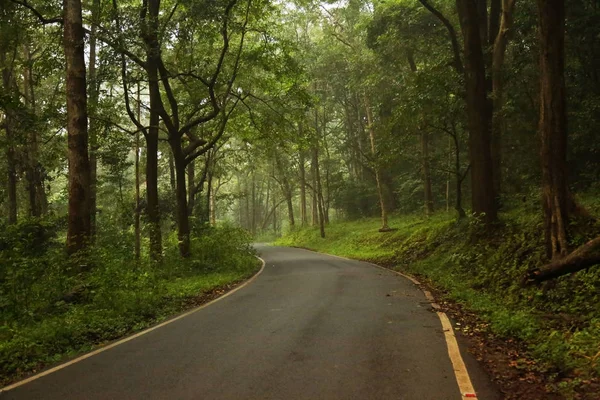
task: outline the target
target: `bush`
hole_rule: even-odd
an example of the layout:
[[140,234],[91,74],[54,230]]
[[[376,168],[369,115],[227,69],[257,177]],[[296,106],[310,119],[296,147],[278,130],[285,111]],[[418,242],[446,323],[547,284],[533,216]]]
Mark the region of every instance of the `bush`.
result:
[[[85,254],[88,271],[70,270],[74,263],[65,255],[64,246],[57,243],[57,233],[52,224],[36,221],[11,227],[6,235],[0,237],[4,250],[0,252],[1,269],[0,294],[0,316],[2,323],[0,330],[0,384],[6,383],[9,378],[51,362],[57,361],[66,354],[88,350],[93,345],[118,338],[133,331],[142,329],[192,304],[189,300],[217,287],[247,278],[258,268],[247,232],[230,226],[195,229],[191,238],[193,255],[184,261],[178,256],[176,235],[170,235],[166,241],[164,261],[158,265],[145,258],[137,262],[133,261],[132,238],[131,231],[101,228],[97,243]],[[34,246],[37,250],[29,254],[26,249]]]

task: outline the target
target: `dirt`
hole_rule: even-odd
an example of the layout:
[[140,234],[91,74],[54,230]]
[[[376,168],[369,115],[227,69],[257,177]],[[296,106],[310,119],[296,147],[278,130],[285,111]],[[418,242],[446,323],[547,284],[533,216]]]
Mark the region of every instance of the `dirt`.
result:
[[[506,400],[518,399],[523,400],[600,400],[600,380],[585,380],[579,385],[572,385],[579,379],[574,375],[557,377],[535,361],[528,352],[526,344],[513,339],[500,338],[489,330],[489,324],[484,321],[476,314],[464,309],[461,305],[449,299],[447,293],[437,288],[423,276],[418,278],[424,288],[430,291],[438,301],[442,311],[446,312],[455,324],[454,328],[460,341],[467,344],[469,352],[481,363],[491,379],[497,386]],[[566,396],[555,389],[560,385],[574,387],[573,392]]]

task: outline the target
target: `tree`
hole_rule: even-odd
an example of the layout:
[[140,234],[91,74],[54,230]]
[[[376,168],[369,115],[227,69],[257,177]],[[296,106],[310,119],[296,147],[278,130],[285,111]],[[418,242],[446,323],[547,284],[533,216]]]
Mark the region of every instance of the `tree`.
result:
[[66,64],[67,120],[69,160],[69,210],[67,240],[67,248],[70,253],[74,253],[85,248],[88,243],[91,231],[90,194],[90,166],[88,152],[88,134],[86,72],[84,57],[84,35],[81,0],[64,0],[64,49]]
[[492,109],[488,96],[485,64],[481,31],[483,28],[478,11],[477,2],[473,0],[456,0],[464,43],[466,97],[469,132],[469,157],[471,164],[471,179],[472,207],[474,214],[481,216],[487,223],[497,220],[496,197],[494,189],[492,156],[491,155],[491,129]]
[[564,68],[564,43],[565,13],[564,0],[538,0],[540,43],[540,120],[539,127],[541,142],[542,180],[542,192],[544,219],[544,230],[546,242],[546,253],[549,259],[555,260],[563,257],[567,254],[568,248],[567,228],[568,224],[568,196],[566,159],[567,149],[567,125]]

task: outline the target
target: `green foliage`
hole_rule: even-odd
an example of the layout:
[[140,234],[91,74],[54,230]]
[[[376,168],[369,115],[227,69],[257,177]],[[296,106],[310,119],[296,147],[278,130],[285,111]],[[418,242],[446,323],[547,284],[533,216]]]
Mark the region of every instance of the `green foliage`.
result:
[[[178,259],[175,236],[170,237],[166,249],[167,256],[162,264],[156,264],[147,260],[133,261],[132,249],[122,243],[131,243],[131,238],[117,229],[103,231],[101,242],[92,248],[85,259],[92,267],[88,272],[73,273],[70,269],[74,262],[67,260],[62,244],[57,245],[55,225],[42,221],[25,221],[8,229],[0,238],[3,248],[0,254],[0,322],[0,365],[1,385],[10,378],[59,360],[66,355],[85,351],[94,346],[149,326],[187,307],[191,300],[218,287],[247,278],[257,270],[257,262],[247,234],[237,228],[228,226],[198,230],[193,237],[194,256],[185,260]],[[33,245],[47,247],[44,251],[26,256],[27,248]]]

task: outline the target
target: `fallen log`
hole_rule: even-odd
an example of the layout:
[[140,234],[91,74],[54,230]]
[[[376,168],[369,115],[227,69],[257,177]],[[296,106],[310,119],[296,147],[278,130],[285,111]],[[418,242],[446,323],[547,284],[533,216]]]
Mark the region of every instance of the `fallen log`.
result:
[[583,270],[595,265],[600,264],[600,236],[581,246],[563,258],[551,262],[543,267],[530,271],[525,280],[526,284],[538,283],[565,275]]

